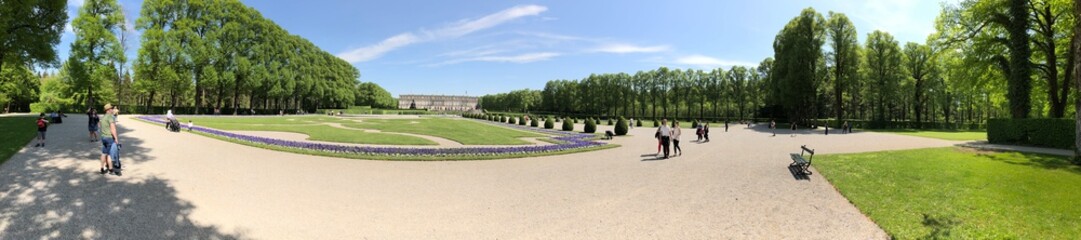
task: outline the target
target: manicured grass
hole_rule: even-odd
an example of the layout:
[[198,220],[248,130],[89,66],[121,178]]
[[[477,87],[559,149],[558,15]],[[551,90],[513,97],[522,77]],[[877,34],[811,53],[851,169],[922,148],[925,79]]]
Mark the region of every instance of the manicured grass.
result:
[[491,160],[520,158],[537,157],[568,154],[586,152],[614,148],[621,146],[614,144],[607,144],[594,147],[581,148],[562,151],[537,153],[519,154],[492,155],[474,156],[445,156],[441,157],[427,156],[403,156],[381,155],[368,155],[350,154],[302,149],[276,146],[261,144],[233,139],[199,132],[192,132],[195,134],[243,145],[257,147],[265,149],[309,155],[346,158],[372,160],[409,161],[449,161],[472,160]]
[[1033,154],[980,152],[961,148],[934,148],[913,150],[819,156],[814,160],[815,167],[847,198],[895,239],[936,238],[978,239],[1074,239],[1081,234],[1081,167],[1069,164],[1067,158]]
[[391,145],[438,145],[434,142],[423,138],[395,134],[379,133],[371,133],[358,130],[343,129],[330,126],[307,122],[305,121],[326,122],[338,122],[337,118],[315,117],[270,117],[244,118],[222,117],[223,118],[178,118],[184,124],[190,119],[197,125],[223,130],[244,131],[267,131],[301,133],[309,136],[309,140],[345,143]]
[[462,119],[428,118],[421,118],[417,119],[363,119],[363,122],[346,123],[345,126],[353,128],[373,129],[388,132],[408,133],[434,136],[448,139],[466,145],[526,145],[531,143],[517,138],[526,137],[545,137],[544,135],[502,127],[484,123]]
[[9,117],[0,117],[0,128],[3,132],[0,136],[0,164],[8,160],[13,155],[21,149],[36,136],[37,126],[35,125],[36,117],[30,116],[13,116]]
[[987,140],[987,135],[986,131],[967,131],[945,130],[924,130],[902,129],[882,129],[880,130],[869,130],[869,131],[890,133],[913,136],[932,138],[947,140],[963,141],[980,140]]

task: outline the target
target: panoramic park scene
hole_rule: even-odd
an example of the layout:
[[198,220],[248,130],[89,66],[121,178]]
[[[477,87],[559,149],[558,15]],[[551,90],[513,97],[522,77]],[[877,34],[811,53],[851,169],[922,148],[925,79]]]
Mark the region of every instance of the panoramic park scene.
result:
[[1081,233],[1081,0],[661,1],[420,1],[60,0],[0,0],[0,239],[1078,239]]

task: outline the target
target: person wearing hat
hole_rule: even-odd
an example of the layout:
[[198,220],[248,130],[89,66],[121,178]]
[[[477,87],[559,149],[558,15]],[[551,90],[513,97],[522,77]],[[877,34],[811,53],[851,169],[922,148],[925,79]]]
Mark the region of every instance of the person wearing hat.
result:
[[101,167],[100,174],[111,173],[119,175],[119,171],[111,168],[112,166],[109,161],[110,155],[110,151],[114,144],[119,144],[116,126],[116,119],[115,110],[111,104],[105,104],[104,109],[104,115],[99,123],[100,123],[99,130],[99,136],[102,143]]

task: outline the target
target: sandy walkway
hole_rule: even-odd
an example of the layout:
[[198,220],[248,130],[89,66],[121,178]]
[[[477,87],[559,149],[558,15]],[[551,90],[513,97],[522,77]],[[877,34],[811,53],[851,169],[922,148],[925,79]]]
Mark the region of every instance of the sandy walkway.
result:
[[188,238],[323,239],[688,239],[855,239],[886,238],[885,234],[829,185],[817,172],[807,180],[797,180],[788,172],[789,154],[805,144],[823,153],[833,153],[948,146],[955,142],[888,134],[810,135],[789,136],[779,132],[777,138],[757,130],[734,128],[729,133],[712,132],[712,143],[696,144],[689,129],[685,129],[683,157],[653,161],[656,147],[651,128],[636,128],[631,133],[637,137],[623,137],[612,141],[624,147],[572,155],[489,161],[432,162],[367,161],[308,156],[253,148],[185,133],[169,133],[162,127],[124,118],[121,123],[127,171],[123,177],[96,175],[96,144],[86,142],[85,117],[74,116],[51,129],[48,148],[25,148],[0,167],[0,239],[75,238],[121,238],[144,239]]

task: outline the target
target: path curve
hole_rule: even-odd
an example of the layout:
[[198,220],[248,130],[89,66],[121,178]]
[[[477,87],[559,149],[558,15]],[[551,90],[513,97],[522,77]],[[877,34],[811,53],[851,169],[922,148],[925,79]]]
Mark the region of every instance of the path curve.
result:
[[169,133],[161,126],[123,117],[120,122],[126,169],[123,177],[96,175],[96,144],[86,141],[85,117],[73,116],[50,129],[48,148],[35,148],[28,145],[0,167],[0,239],[71,238],[111,238],[158,239],[181,238],[214,239],[508,239],[732,239],[887,239],[887,235],[853,206],[817,173],[808,180],[797,180],[788,172],[789,154],[805,144],[823,154],[951,146],[958,142],[879,133],[862,133],[826,136],[805,131],[792,138],[783,130],[774,138],[760,129],[733,129],[728,133],[712,133],[713,143],[694,143],[691,134],[683,135],[685,155],[667,160],[652,160],[657,146],[650,128],[635,128],[630,133],[636,137],[623,137],[610,141],[624,147],[566,155],[487,161],[413,162],[353,160],[286,153],[245,146],[186,133]]

